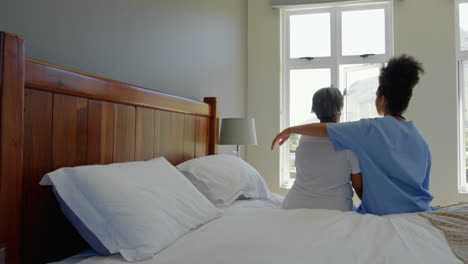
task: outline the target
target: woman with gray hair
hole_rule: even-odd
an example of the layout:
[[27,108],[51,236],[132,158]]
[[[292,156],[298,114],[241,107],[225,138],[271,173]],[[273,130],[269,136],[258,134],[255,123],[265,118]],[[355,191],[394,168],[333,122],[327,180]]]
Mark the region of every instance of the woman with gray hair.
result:
[[[352,200],[353,195],[351,179],[359,197],[362,192],[362,180],[357,156],[353,152],[348,150],[340,151],[335,151],[333,144],[329,138],[325,138],[302,136],[296,151],[296,179],[293,186],[283,201],[282,208],[286,209],[305,208],[330,209],[333,210],[350,211],[354,208]],[[338,123],[340,119],[341,111],[343,107],[343,97],[340,91],[336,88],[322,88],[315,93],[313,97],[312,112],[314,112],[321,123]]]

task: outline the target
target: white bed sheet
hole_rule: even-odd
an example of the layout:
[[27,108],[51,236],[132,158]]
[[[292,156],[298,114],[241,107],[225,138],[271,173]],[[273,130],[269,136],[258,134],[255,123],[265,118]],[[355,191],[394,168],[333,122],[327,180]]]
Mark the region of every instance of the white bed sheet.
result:
[[[370,215],[361,215],[354,212],[343,212],[327,210],[313,209],[279,210],[275,208],[250,208],[246,205],[247,201],[240,201],[236,206],[226,210],[224,216],[208,223],[188,234],[149,260],[136,263],[149,264],[211,264],[266,263],[270,264],[321,263],[412,263],[439,264],[462,263],[452,252],[442,232],[433,226],[427,219],[416,214],[393,215],[381,217]],[[126,263],[119,254],[109,257],[92,257],[78,263],[82,264],[117,264]]]
[[[223,215],[229,215],[238,213],[242,212],[246,212],[262,208],[265,209],[279,210],[281,204],[284,197],[270,192],[270,200],[252,200],[248,199],[244,200],[238,200],[233,203],[230,207],[220,209],[223,213]],[[49,263],[50,264],[71,264],[84,263],[80,261],[82,261],[87,259],[98,255],[91,249],[88,249],[76,255],[57,262]]]
[[236,213],[249,212],[253,210],[260,209],[267,209],[280,210],[281,204],[284,198],[284,197],[270,192],[269,196],[269,200],[253,200],[249,199],[243,200],[236,200],[230,207],[226,208],[219,208],[223,212],[223,216]]
[[89,258],[97,255],[96,252],[91,249],[88,249],[78,254],[60,261],[56,262],[48,263],[51,264],[74,264],[79,263],[79,262]]

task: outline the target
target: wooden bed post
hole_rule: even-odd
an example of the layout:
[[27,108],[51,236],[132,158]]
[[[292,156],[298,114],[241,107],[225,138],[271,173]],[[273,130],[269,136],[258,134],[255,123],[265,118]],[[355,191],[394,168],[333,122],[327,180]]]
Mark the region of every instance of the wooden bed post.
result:
[[219,100],[215,97],[204,97],[204,102],[210,105],[210,109],[211,115],[209,122],[209,144],[208,155],[218,154],[218,149],[219,127]]
[[24,38],[8,33],[0,32],[0,245],[6,246],[6,263],[11,264],[15,264],[20,263],[20,246],[22,179],[23,114],[24,100]]

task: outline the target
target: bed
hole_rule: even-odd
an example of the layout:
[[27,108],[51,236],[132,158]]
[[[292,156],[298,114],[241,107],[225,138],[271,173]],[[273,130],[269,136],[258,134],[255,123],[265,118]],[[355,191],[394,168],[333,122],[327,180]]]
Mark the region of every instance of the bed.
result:
[[[3,31],[0,35],[1,102],[0,216],[0,231],[0,246],[7,248],[6,263],[64,263],[103,264],[126,263],[120,254],[98,257],[62,213],[51,187],[38,185],[44,175],[65,167],[143,161],[148,162],[162,156],[172,165],[182,165],[194,160],[217,156],[219,101],[215,98],[207,97],[203,102],[198,102],[99,77],[24,57],[24,38]],[[216,208],[219,215],[185,233],[151,258],[137,263],[306,263],[463,263],[454,253],[443,233],[427,219],[417,214],[394,215],[382,217],[340,211],[303,209],[295,210],[280,210],[281,197],[268,192],[263,198],[230,201],[229,205]]]
[[175,165],[189,159],[216,153],[219,107],[217,98],[205,98],[204,102],[198,102],[154,91],[34,60],[25,57],[24,39],[17,35],[1,32],[0,37],[1,107],[0,214],[0,244],[7,248],[7,263],[29,263],[44,263],[68,257],[86,248],[86,244],[61,214],[50,188],[37,185],[44,174],[60,167],[142,160],[163,156]]

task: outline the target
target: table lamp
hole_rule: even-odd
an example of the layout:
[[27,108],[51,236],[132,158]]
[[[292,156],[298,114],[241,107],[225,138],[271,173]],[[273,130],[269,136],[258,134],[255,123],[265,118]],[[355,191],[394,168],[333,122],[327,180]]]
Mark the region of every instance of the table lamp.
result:
[[254,118],[223,118],[221,124],[221,131],[219,143],[221,145],[237,145],[236,154],[238,158],[240,154],[239,151],[239,145],[256,145],[257,143],[255,124]]

